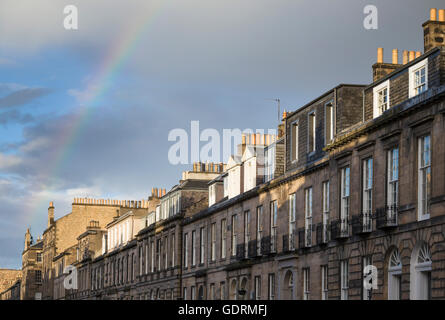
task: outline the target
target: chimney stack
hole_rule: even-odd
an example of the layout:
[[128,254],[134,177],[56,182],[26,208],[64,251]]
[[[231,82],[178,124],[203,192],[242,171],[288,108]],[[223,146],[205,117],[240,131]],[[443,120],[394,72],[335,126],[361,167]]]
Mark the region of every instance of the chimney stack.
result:
[[398,64],[398,49],[393,49],[392,54],[392,64]]
[[438,21],[441,22],[445,22],[445,9],[439,9],[438,14]]
[[430,11],[430,21],[436,21],[437,13],[437,9],[435,8],[431,8]]
[[408,52],[407,50],[403,50],[403,64],[409,63],[408,62]]
[[445,13],[444,9],[438,9],[438,20],[437,17],[437,8],[430,8],[430,15],[429,20],[425,22],[422,26],[424,30],[424,53],[434,48],[439,47],[445,45]]
[[380,48],[379,46],[377,53],[377,63],[383,63],[383,48]]
[[48,227],[47,225],[48,229],[54,222],[54,205],[52,200],[49,204],[48,213]]
[[392,61],[394,63],[385,63],[383,57],[383,48],[378,48],[377,53],[377,62],[372,66],[373,70],[373,80],[374,82],[384,77],[395,70],[401,66],[397,63],[398,61],[398,50],[396,49],[393,50],[393,54]]

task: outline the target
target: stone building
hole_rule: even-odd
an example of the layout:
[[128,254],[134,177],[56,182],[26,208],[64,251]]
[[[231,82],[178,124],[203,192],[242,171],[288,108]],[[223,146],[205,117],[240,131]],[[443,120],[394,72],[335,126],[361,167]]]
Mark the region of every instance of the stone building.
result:
[[25,237],[25,243],[24,250],[22,254],[22,279],[20,289],[20,300],[40,300],[42,295],[42,258],[43,240],[39,237],[34,244],[29,230],[28,228]]
[[[21,270],[9,269],[0,269],[0,300],[10,300],[12,296],[12,294],[16,292],[12,289],[13,286],[14,288],[16,284],[20,282],[22,275]],[[20,293],[20,284],[18,287]]]
[[[292,299],[445,299],[445,183],[445,139],[445,54],[444,39],[445,11],[432,9],[429,20],[423,24],[424,53],[404,50],[399,64],[399,51],[394,48],[391,63],[383,62],[383,48],[378,48],[377,61],[372,67],[373,82],[369,85],[341,84],[292,112],[285,112],[276,137],[257,135],[243,136],[237,154],[230,158],[227,165],[194,163],[192,171],[184,172],[179,184],[167,192],[155,193],[139,213],[133,208],[131,213],[120,203],[93,204],[75,201],[70,219],[54,221],[53,206],[49,209],[49,221],[43,242],[43,268],[48,288],[45,298],[53,296],[63,299]],[[68,263],[76,266],[79,286],[78,290],[50,292],[60,285],[64,275],[49,272]],[[372,290],[363,284],[368,272],[374,280]]]
[[4,291],[2,292],[0,292],[0,300],[20,300],[20,292],[21,280],[17,280],[13,285]]

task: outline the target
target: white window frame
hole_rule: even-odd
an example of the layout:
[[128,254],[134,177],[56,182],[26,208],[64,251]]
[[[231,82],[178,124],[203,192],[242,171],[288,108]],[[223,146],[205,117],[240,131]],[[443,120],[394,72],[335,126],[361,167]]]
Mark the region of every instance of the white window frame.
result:
[[379,109],[379,92],[386,88],[387,90],[387,111],[390,107],[390,82],[391,81],[387,80],[373,88],[373,118],[375,118],[381,115],[381,113]]
[[221,259],[225,259],[226,257],[227,249],[226,251],[227,233],[227,219],[222,219],[221,222]]
[[188,241],[188,233],[185,233],[184,236],[184,267],[187,268],[188,268],[188,252],[189,248]]
[[175,245],[175,234],[172,234],[171,237],[171,266],[174,267],[175,267],[175,254],[176,250]]
[[312,244],[312,213],[313,205],[312,201],[313,197],[312,192],[312,187],[310,187],[305,189],[305,241],[306,247],[310,247]]
[[409,98],[411,98],[419,94],[421,94],[416,92],[416,89],[421,86],[416,86],[415,83],[416,78],[415,75],[416,71],[417,71],[424,68],[425,70],[425,89],[421,92],[425,92],[428,88],[428,58],[427,58],[423,60],[414,65],[409,68]]
[[191,245],[191,254],[192,258],[191,267],[196,266],[196,232],[194,229],[191,234],[191,240],[192,244]]
[[329,240],[329,230],[330,208],[330,202],[329,204],[330,199],[329,195],[330,189],[330,181],[328,180],[323,182],[322,186],[322,190],[323,194],[322,195],[323,217],[323,242],[328,242]]
[[248,245],[250,241],[250,210],[246,210],[244,213],[244,246],[245,250],[244,254],[247,259],[248,256]]
[[211,226],[211,260],[212,262],[216,261],[216,223],[212,223]]
[[[389,207],[398,205],[398,197],[399,169],[399,150],[398,146],[392,148],[387,151],[387,158],[388,162],[387,169],[387,206]],[[394,155],[397,154],[397,157]]]
[[[431,135],[429,134],[418,138],[418,211],[418,221],[424,220],[430,218],[429,205],[428,203],[430,199],[431,195],[431,180],[432,176],[431,167],[431,150],[432,146],[431,139]],[[422,161],[422,154],[425,152],[423,148],[426,137],[429,141],[429,147],[428,154],[429,162],[425,164]],[[430,176],[430,183],[425,185],[425,191],[423,185],[424,178],[428,171]],[[425,204],[422,203],[425,201]]]
[[268,275],[268,299],[271,300],[275,300],[275,274],[272,273]]
[[341,210],[340,214],[341,222],[341,227],[342,231],[348,231],[349,216],[350,206],[350,166],[346,166],[341,169]]
[[[297,120],[291,123],[291,162],[297,162],[299,159],[299,121]],[[292,152],[292,148],[295,148],[295,156],[293,156]],[[294,132],[294,126],[295,128],[295,135]]]
[[402,278],[401,280],[402,270],[402,264],[399,249],[394,249],[390,256],[388,263],[388,300],[401,300],[401,286]]
[[206,228],[202,227],[200,229],[200,261],[199,259],[200,264],[204,264],[205,260],[205,229]]
[[255,293],[254,291],[255,296],[255,300],[261,300],[261,276],[255,276],[255,288],[254,286]]
[[276,252],[277,250],[278,233],[277,230],[278,210],[278,205],[277,200],[272,200],[270,203],[270,234],[271,252]]
[[232,257],[236,256],[237,252],[237,240],[236,227],[237,215],[235,214],[236,215],[232,215],[231,222],[231,243]]
[[362,211],[363,219],[362,223],[363,231],[370,231],[369,228],[372,227],[372,212],[373,204],[372,200],[373,194],[373,158],[371,157],[363,160],[362,163]]
[[263,206],[258,206],[256,210],[256,229],[257,253],[258,256],[261,255],[261,243],[263,228]]
[[290,250],[294,250],[296,248],[295,244],[296,228],[296,193],[293,193],[289,195],[289,248]]
[[303,299],[306,300],[310,300],[310,269],[308,266],[307,268],[303,268]]
[[341,260],[340,271],[341,292],[341,300],[348,300],[349,294],[349,264],[347,259],[345,260]]
[[324,300],[328,300],[328,265],[322,265],[321,268],[321,299]]

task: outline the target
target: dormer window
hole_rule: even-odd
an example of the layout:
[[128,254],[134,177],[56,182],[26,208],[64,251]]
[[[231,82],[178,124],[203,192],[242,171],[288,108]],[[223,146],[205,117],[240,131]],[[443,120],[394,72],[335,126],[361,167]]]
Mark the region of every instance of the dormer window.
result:
[[378,92],[378,105],[379,113],[381,114],[387,110],[388,108],[388,88],[384,87],[386,88],[384,88]]
[[419,94],[425,91],[426,89],[426,76],[425,72],[426,68],[424,67],[422,67],[414,72],[414,90],[415,94]]
[[427,90],[428,88],[427,79],[428,59],[424,59],[418,63],[413,66],[409,68],[409,99]]
[[383,113],[390,108],[390,85],[389,80],[388,80],[373,88],[373,118],[375,118],[379,116]]

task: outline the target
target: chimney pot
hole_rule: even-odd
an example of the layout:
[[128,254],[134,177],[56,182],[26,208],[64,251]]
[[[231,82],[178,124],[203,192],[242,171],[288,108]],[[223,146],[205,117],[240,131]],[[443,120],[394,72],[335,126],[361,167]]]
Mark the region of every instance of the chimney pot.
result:
[[244,134],[242,134],[242,144],[245,145],[246,143],[246,135]]
[[435,8],[431,8],[430,11],[430,20],[432,21],[436,21],[437,13],[437,9]]
[[403,64],[409,63],[408,62],[408,52],[407,50],[403,50]]
[[439,9],[438,14],[438,20],[441,22],[445,22],[445,9]]
[[393,49],[392,54],[392,63],[394,64],[398,64],[398,49]]
[[409,51],[409,60],[410,62],[414,60],[415,58],[415,51]]
[[417,51],[415,55],[415,58],[417,58],[421,56],[421,51]]
[[377,63],[383,63],[383,48],[378,48],[377,55]]

